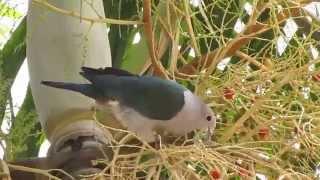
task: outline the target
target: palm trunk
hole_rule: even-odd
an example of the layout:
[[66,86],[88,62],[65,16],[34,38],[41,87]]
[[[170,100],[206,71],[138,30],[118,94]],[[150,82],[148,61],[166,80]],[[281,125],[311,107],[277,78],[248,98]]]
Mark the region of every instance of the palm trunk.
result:
[[[82,65],[93,67],[111,66],[111,58],[106,29],[106,24],[92,24],[73,17],[64,15],[57,12],[50,11],[38,3],[34,3],[30,0],[29,3],[28,22],[27,27],[28,32],[27,37],[27,53],[30,77],[30,83],[35,103],[39,116],[42,127],[51,143],[51,148],[50,153],[53,154],[61,150],[65,142],[71,139],[76,139],[82,136],[94,136],[96,140],[103,142],[107,141],[105,134],[93,120],[91,108],[94,103],[93,101],[79,94],[52,88],[46,87],[40,84],[41,80],[76,82],[85,82],[78,73]],[[99,0],[92,1],[93,4],[89,5],[84,0],[80,9],[81,0],[50,0],[47,2],[62,9],[79,12],[81,8],[81,16],[98,18],[98,15],[104,17],[103,3]]]

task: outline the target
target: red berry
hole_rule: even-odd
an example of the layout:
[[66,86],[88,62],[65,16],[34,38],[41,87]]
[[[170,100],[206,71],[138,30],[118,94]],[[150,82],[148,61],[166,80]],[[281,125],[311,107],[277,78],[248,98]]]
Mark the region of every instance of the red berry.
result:
[[235,93],[234,89],[230,88],[224,88],[223,93],[225,94],[223,94],[225,98],[225,99],[232,100],[233,100],[235,96]]
[[260,128],[258,133],[260,138],[263,139],[265,139],[269,134],[269,128],[267,127],[263,127],[261,128]]
[[219,170],[218,169],[214,169],[210,171],[210,174],[213,180],[214,179],[215,180],[215,179],[219,179],[221,176],[221,174]]
[[320,74],[317,74],[312,76],[313,80],[318,81],[320,81]]

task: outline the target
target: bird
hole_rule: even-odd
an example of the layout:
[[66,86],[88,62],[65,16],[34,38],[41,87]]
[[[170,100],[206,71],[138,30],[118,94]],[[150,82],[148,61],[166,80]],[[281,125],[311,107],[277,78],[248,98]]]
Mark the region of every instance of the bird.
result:
[[157,130],[162,130],[166,134],[170,134],[176,136],[181,136],[198,129],[207,129],[209,133],[216,125],[216,116],[212,109],[198,96],[194,94],[188,89],[172,80],[168,80],[149,75],[137,75],[124,70],[111,67],[99,68],[84,67],[83,65],[79,74],[89,81],[86,83],[63,82],[47,81],[40,82],[44,85],[60,89],[75,91],[95,100],[96,105],[98,110],[105,110],[109,109],[117,120],[128,130],[133,132],[142,139],[148,142],[155,142],[157,139]]

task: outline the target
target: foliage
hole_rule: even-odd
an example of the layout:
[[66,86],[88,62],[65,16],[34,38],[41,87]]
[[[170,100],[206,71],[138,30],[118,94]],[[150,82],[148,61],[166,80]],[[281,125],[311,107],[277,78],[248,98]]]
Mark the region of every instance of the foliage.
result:
[[2,95],[0,97],[0,121],[2,122],[7,101],[10,89],[14,79],[22,63],[26,56],[26,45],[25,41],[26,33],[26,18],[24,18],[24,19],[14,32],[12,33],[11,37],[0,52],[0,81],[1,85],[0,87],[1,91],[0,91]]
[[[319,163],[319,136],[317,112],[319,111],[319,97],[317,92],[319,88],[319,60],[310,54],[310,47],[317,47],[317,42],[314,38],[318,28],[318,24],[316,18],[310,23],[303,17],[310,15],[302,8],[304,4],[292,3],[285,1],[274,2],[262,1],[251,1],[252,13],[248,14],[244,9],[245,1],[224,1],[205,1],[199,6],[190,6],[189,1],[175,2],[162,1],[166,6],[168,12],[182,15],[184,20],[166,18],[174,15],[155,18],[152,26],[157,31],[164,29],[169,37],[170,41],[166,56],[158,59],[166,69],[165,73],[172,78],[178,78],[180,82],[192,87],[211,104],[218,116],[218,124],[213,137],[215,145],[209,146],[200,142],[196,137],[201,137],[201,133],[193,139],[194,144],[185,147],[175,146],[165,146],[159,152],[144,144],[138,154],[134,154],[128,158],[124,155],[115,156],[111,165],[107,164],[107,169],[128,176],[136,176],[136,171],[144,171],[146,176],[190,177],[209,176],[212,169],[218,169],[224,178],[253,177],[256,173],[263,174],[272,179],[282,177],[291,178],[312,178]],[[292,38],[285,34],[286,24],[293,20],[300,25],[307,24],[308,28],[301,26],[305,30],[303,35],[300,31],[296,32]],[[277,43],[281,37],[287,38],[288,45],[283,53],[279,52]],[[235,32],[234,27],[238,20],[242,20],[245,25],[241,33]],[[227,57],[231,57],[225,68],[220,69],[216,68],[222,60]],[[177,22],[179,28],[173,28],[168,25],[170,20]],[[151,153],[152,157],[139,163],[139,159]],[[124,140],[114,142],[120,147],[125,146]],[[154,15],[160,6],[152,6]],[[123,166],[135,169],[135,171],[127,171]],[[196,57],[191,56],[190,51],[194,51]],[[181,46],[179,50],[174,46]],[[162,26],[156,26],[158,22]]]
[[[22,107],[22,109],[17,115],[16,119],[11,124],[12,127],[9,135],[2,135],[6,143],[6,148],[5,159],[10,160],[21,158],[25,158],[31,156],[36,156],[39,146],[40,145],[35,145],[38,140],[34,138],[39,136],[36,134],[39,129],[39,126],[35,126],[36,124],[36,114],[33,103],[31,92],[29,92]],[[1,82],[0,91],[0,121],[2,122],[4,118],[9,118],[4,116],[5,114],[6,108],[10,94],[10,90],[14,80],[22,63],[25,59],[26,55],[26,45],[25,41],[26,33],[26,17],[21,22],[19,26],[12,32],[11,37],[6,43],[3,48],[0,52],[0,84]],[[35,134],[33,139],[31,138],[32,134]],[[11,12],[12,15],[18,13]],[[17,15],[12,17],[17,18]]]
[[[113,24],[109,25],[110,30],[108,34],[111,51],[111,53],[113,60],[113,66],[115,67],[119,67],[124,55],[128,45],[133,43],[132,42],[132,37],[131,33],[136,29],[132,26],[124,26]],[[128,0],[124,0],[117,2],[116,2],[112,0],[104,0],[104,5],[106,17],[108,17],[116,19],[132,19],[136,17],[134,16],[137,16],[138,9],[137,9],[139,6],[136,1]]]
[[[176,80],[193,90],[208,102],[217,114],[218,123],[210,144],[204,141],[205,134],[200,131],[182,144],[163,145],[159,151],[142,141],[134,145],[138,150],[130,154],[122,154],[120,149],[127,146],[132,148],[132,144],[128,145],[126,138],[135,136],[128,131],[123,139],[112,139],[115,154],[111,162],[101,161],[107,166],[101,174],[116,177],[120,174],[129,177],[144,176],[142,177],[208,179],[219,175],[224,179],[255,178],[257,174],[263,174],[272,179],[280,178],[295,179],[312,179],[319,165],[320,137],[318,112],[320,107],[319,86],[320,80],[319,59],[312,48],[319,48],[319,21],[303,8],[309,1],[244,1],[231,0],[203,1],[198,5],[191,5],[189,0],[173,1],[165,0],[153,1],[152,7],[148,6],[148,0],[141,1],[114,1],[104,0],[107,17],[119,19],[144,19],[144,26],[128,26],[110,25],[109,39],[115,66],[141,73],[146,71]],[[18,153],[11,156],[21,157],[27,149],[21,145],[21,141],[12,141],[31,131],[34,124],[34,111],[21,111],[26,116],[16,123],[13,133],[22,128],[22,124],[31,121],[32,126],[28,126],[19,134],[11,133],[12,147],[16,147]],[[10,57],[23,57],[23,51],[11,56],[13,49],[23,42],[22,37],[15,39],[12,35],[12,44],[8,43],[9,50],[3,50],[2,54],[6,54]],[[10,72],[12,78],[16,73],[20,61],[10,61],[13,66],[5,66],[6,61],[1,57],[1,71]],[[296,22],[300,28],[290,36],[286,31],[290,22]],[[244,27],[241,32],[235,32],[234,27],[241,19]],[[141,33],[141,40],[136,44],[132,43],[136,32]],[[287,45],[283,53],[279,51],[279,43],[282,39]],[[244,7],[249,4],[252,8],[247,11]],[[151,10],[151,21],[148,15],[146,10]],[[108,127],[104,127],[109,130],[118,131]]]
[[0,2],[0,16],[3,17],[7,17],[15,19],[21,18],[23,15],[14,8],[7,5],[6,3]]
[[41,135],[41,128],[40,124],[37,119],[37,115],[30,88],[29,88],[25,99],[23,105],[22,103],[21,109],[15,118],[12,123],[12,127],[9,134],[5,138],[7,145],[5,155],[5,159],[10,161],[17,160],[25,159],[28,157],[36,157],[40,146],[42,142]]

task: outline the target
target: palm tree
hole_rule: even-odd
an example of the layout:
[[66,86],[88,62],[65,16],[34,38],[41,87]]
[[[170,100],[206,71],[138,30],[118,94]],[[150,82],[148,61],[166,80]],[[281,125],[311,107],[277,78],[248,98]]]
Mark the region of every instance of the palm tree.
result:
[[[47,176],[67,174],[61,170],[57,171],[37,170],[60,168],[72,175],[97,173],[96,176],[108,175],[117,178],[119,174],[131,178],[142,177],[158,179],[162,178],[187,179],[214,178],[248,178],[266,176],[270,178],[297,178],[308,179],[319,175],[319,133],[317,113],[319,109],[319,61],[317,51],[319,39],[317,5],[311,1],[242,1],[232,0],[206,1],[188,0],[174,1],[167,0],[155,1],[148,0],[138,1],[126,0],[82,1],[78,0],[62,1],[54,0],[48,1],[30,0],[27,20],[25,18],[2,49],[0,59],[0,77],[1,83],[0,110],[1,120],[5,115],[5,107],[11,102],[10,89],[12,82],[26,56],[28,60],[30,79],[30,88],[17,116],[12,115],[12,125],[9,135],[2,134],[7,145],[5,159],[8,163],[13,177],[26,176],[21,171],[41,174]],[[97,114],[91,109],[93,102],[77,94],[47,88],[40,85],[40,80],[74,81],[79,82],[83,81],[78,74],[81,65],[97,67],[111,66],[142,74],[150,74],[177,81],[201,96],[212,106],[220,119],[211,144],[203,143],[204,136],[203,132],[196,132],[194,136],[183,144],[168,144],[158,151],[147,143],[141,141],[134,147],[128,143],[126,138],[133,137],[131,133],[117,129],[116,121],[108,114]],[[48,158],[20,160],[35,156],[44,137],[40,132],[40,126],[51,144]],[[92,166],[92,159],[101,159]]]

